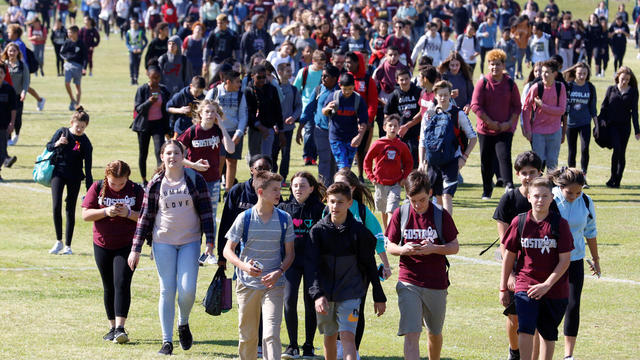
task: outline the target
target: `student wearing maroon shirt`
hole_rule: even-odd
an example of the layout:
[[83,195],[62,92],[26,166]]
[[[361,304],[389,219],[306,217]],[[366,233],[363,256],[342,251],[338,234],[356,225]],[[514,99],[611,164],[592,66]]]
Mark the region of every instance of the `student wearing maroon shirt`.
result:
[[411,56],[412,49],[411,45],[410,40],[403,35],[403,30],[406,23],[402,20],[396,20],[393,25],[394,33],[389,35],[386,39],[384,44],[384,48],[387,49],[392,46],[396,47],[400,55],[399,59],[402,64],[412,69]]
[[[405,226],[401,225],[401,208],[394,213],[386,232],[388,238],[387,251],[393,255],[400,256],[399,267],[399,280],[396,286],[400,316],[398,335],[404,337],[404,358],[410,360],[419,360],[419,341],[424,321],[428,330],[428,342],[429,360],[440,360],[443,339],[441,333],[445,318],[447,291],[449,283],[445,255],[457,254],[459,247],[457,236],[458,232],[451,216],[440,207],[436,209],[430,201],[431,185],[427,174],[419,170],[413,170],[406,180],[405,189],[411,205],[404,209],[409,212]],[[438,234],[434,215],[436,211],[442,212],[442,234]],[[422,311],[429,308],[428,312]]]
[[[549,210],[553,197],[553,182],[548,178],[543,177],[532,180],[527,197],[533,209],[526,213],[523,220],[518,215],[511,223],[502,240],[505,249],[503,259],[499,298],[503,306],[508,306],[511,301],[507,287],[508,279],[513,270],[517,255],[515,294],[515,300],[519,326],[518,333],[521,360],[532,360],[534,337],[536,329],[544,341],[540,342],[540,357],[544,359],[552,359],[556,340],[558,335],[558,326],[561,322],[568,302],[569,288],[567,272],[570,261],[570,253],[573,248],[573,239],[568,222],[558,214]],[[526,222],[519,226],[520,220]]]
[[[186,130],[178,139],[185,146],[186,154],[184,164],[198,171],[205,178],[211,201],[213,215],[214,219],[216,218],[220,187],[220,173],[219,169],[220,153],[220,147],[221,141],[224,146],[227,153],[231,154],[235,152],[235,145],[224,126],[219,126],[225,113],[216,101],[204,99],[199,105],[197,111],[199,122]],[[216,226],[214,221],[214,235]]]
[[129,341],[128,335],[124,328],[130,306],[131,298],[130,288],[133,271],[129,268],[127,261],[144,195],[144,191],[141,186],[129,180],[131,172],[130,167],[124,162],[120,160],[110,162],[106,167],[104,180],[93,183],[89,189],[82,203],[82,218],[86,221],[93,221],[93,243],[95,260],[102,279],[104,294],[104,304],[110,327],[110,331],[102,337],[106,341],[112,341],[116,343],[125,343]]

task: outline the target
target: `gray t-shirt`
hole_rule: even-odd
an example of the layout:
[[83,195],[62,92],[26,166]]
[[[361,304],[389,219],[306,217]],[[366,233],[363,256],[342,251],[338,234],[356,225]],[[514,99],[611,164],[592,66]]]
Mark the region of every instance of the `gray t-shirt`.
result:
[[[240,257],[243,262],[247,262],[251,259],[259,261],[264,267],[262,273],[264,275],[276,270],[282,265],[282,258],[280,241],[282,232],[279,217],[275,208],[271,218],[267,223],[263,223],[254,207],[252,207],[250,225],[248,233],[248,238]],[[235,243],[240,243],[242,238],[244,226],[244,211],[236,219],[226,235],[226,239]],[[265,289],[260,277],[252,277],[240,269],[236,269],[237,276],[240,282],[245,286],[257,289]],[[291,218],[287,213],[287,223],[286,228],[285,243],[294,241],[295,237]],[[280,277],[275,286],[284,286],[284,277]]]

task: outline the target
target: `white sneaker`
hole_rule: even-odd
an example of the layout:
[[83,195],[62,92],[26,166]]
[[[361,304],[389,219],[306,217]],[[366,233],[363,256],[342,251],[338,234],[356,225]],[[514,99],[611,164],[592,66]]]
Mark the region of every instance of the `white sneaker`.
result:
[[50,254],[57,254],[63,249],[63,245],[61,241],[56,241],[56,242],[52,248],[49,251]]
[[42,98],[37,102],[37,110],[39,111],[43,111],[46,100],[44,97],[40,97]]
[[337,355],[336,359],[339,360],[343,359],[343,348],[342,344],[340,340],[337,340],[336,346],[337,350]]
[[69,246],[65,246],[62,252],[60,252],[60,255],[72,255],[73,253],[70,247]]

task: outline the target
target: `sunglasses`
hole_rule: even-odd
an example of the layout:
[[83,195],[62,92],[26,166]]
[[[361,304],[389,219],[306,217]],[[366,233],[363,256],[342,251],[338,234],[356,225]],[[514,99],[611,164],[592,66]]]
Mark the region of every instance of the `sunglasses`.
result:
[[265,78],[267,77],[263,75],[261,76],[256,76],[256,79],[261,80],[267,79]]

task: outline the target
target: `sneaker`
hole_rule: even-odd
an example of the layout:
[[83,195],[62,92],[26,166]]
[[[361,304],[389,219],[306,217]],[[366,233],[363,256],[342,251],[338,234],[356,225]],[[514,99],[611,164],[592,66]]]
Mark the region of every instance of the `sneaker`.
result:
[[343,348],[342,344],[340,340],[337,340],[336,347],[337,351],[336,352],[337,356],[336,359],[339,360],[343,359]]
[[302,358],[307,359],[316,359],[316,355],[315,355],[313,345],[303,344],[302,349]]
[[39,111],[43,111],[46,100],[44,97],[40,97],[42,98],[37,102],[37,110]]
[[90,69],[89,76],[92,77],[92,72]]
[[304,158],[305,166],[309,166],[312,165],[313,159],[309,157]]
[[317,165],[317,161],[315,159],[311,159],[311,165],[315,165],[313,166]]
[[262,358],[262,346],[260,345],[258,345],[257,350],[257,358]]
[[58,254],[63,255],[72,255],[73,253],[71,248],[69,247],[71,246],[65,246],[63,250]]
[[49,251],[50,254],[58,254],[63,248],[63,246],[62,241],[56,241],[56,242],[52,248]]
[[8,142],[7,144],[11,146],[16,145],[18,141],[19,137],[19,135],[18,135],[14,133],[14,134]]
[[481,199],[486,201],[487,200],[491,200],[491,195],[483,194],[481,198]]
[[184,325],[180,325],[178,326],[178,330],[180,342],[180,344],[183,350],[189,350],[192,346],[193,342],[193,338],[189,328],[189,327],[188,323]]
[[507,184],[507,186],[505,186],[505,193],[506,193],[515,189],[514,185],[512,184]]
[[584,186],[583,184],[583,189],[589,189],[590,187],[586,181],[585,182]]
[[76,105],[74,101],[71,101],[69,105],[69,110],[71,111],[75,111],[76,107]]
[[296,359],[300,358],[299,348],[298,347],[290,344],[282,354],[281,357],[283,359]]
[[568,356],[564,357],[564,360],[574,360],[574,357],[572,356]]
[[129,338],[128,335],[123,327],[119,327],[115,329],[113,342],[115,343],[122,344],[129,342]]
[[284,179],[281,184],[281,187],[284,188],[289,187],[289,185]]
[[17,161],[17,157],[15,156],[11,156],[13,157],[10,157],[5,160],[3,165],[8,168],[11,168],[13,164]]
[[158,352],[158,354],[163,355],[172,355],[173,350],[173,346],[172,342],[163,342],[161,349]]
[[154,259],[153,249],[151,249],[149,256],[150,260],[153,261]]
[[509,356],[507,360],[520,360],[520,354],[519,350],[513,350],[509,348]]
[[103,336],[103,340],[108,341],[113,341],[114,337],[114,334],[116,330],[115,328],[111,328],[110,331]]
[[498,179],[495,184],[495,187],[503,187],[504,185],[504,183],[502,179]]

